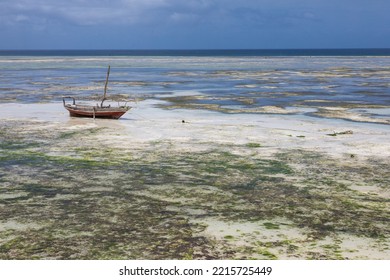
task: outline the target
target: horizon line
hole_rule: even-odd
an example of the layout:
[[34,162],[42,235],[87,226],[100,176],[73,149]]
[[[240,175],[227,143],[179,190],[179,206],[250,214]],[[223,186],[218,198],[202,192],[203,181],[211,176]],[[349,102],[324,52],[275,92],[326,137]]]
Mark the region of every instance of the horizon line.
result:
[[38,49],[33,48],[29,49],[30,48],[22,49],[0,49],[0,51],[92,51],[152,51],[234,51],[239,50],[243,51],[260,50],[390,50],[390,47],[340,47],[324,48],[319,48],[104,48],[106,49],[101,48],[97,49],[91,48],[92,49],[84,48],[51,48],[53,49],[47,48]]
[[386,57],[390,56],[390,48],[333,48],[331,49],[26,49],[0,50],[0,56],[4,57],[9,56],[64,56],[68,57],[73,56],[77,56],[81,57],[88,56],[146,56],[162,56],[205,57],[221,56],[238,57],[253,57],[257,56],[266,57],[290,57],[294,56],[307,57],[325,57],[334,56],[353,57],[351,56],[362,57],[366,56],[375,57]]

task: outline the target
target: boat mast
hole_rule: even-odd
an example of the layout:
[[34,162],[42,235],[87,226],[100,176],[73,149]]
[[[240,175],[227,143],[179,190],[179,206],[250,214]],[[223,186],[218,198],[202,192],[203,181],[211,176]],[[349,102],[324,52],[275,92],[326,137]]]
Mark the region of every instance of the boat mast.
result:
[[104,94],[101,104],[101,107],[103,107],[103,103],[106,99],[107,88],[108,82],[110,71],[110,66],[109,64],[108,69],[105,83]]

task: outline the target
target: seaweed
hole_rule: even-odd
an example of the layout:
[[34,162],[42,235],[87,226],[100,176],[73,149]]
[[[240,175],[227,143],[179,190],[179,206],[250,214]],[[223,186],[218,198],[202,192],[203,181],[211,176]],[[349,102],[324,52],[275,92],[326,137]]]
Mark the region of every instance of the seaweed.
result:
[[[282,149],[270,156],[264,156],[258,144],[209,145],[210,148],[189,153],[177,148],[174,142],[150,141],[135,149],[126,150],[98,141],[96,137],[108,136],[112,129],[83,129],[65,134],[60,130],[48,130],[40,138],[34,137],[34,130],[26,130],[22,138],[18,128],[7,127],[7,134],[0,134],[0,183],[0,198],[0,223],[4,224],[0,234],[0,259],[7,259],[259,259],[279,259],[284,257],[314,259],[343,259],[348,252],[341,246],[340,237],[345,235],[373,242],[382,250],[388,250],[389,222],[389,200],[385,197],[353,190],[352,185],[369,184],[385,190],[389,182],[387,174],[389,165],[387,161],[378,159],[347,161],[336,161],[327,155],[315,151]],[[225,225],[224,232],[210,234],[214,223]],[[294,231],[298,237],[288,237],[289,231]]]

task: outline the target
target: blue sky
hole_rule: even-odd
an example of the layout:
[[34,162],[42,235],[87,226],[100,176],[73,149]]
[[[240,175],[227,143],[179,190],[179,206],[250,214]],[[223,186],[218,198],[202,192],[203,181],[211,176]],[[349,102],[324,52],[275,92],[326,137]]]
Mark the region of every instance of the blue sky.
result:
[[385,0],[0,0],[0,49],[222,49],[247,48],[251,49],[286,48],[390,48],[390,0]]

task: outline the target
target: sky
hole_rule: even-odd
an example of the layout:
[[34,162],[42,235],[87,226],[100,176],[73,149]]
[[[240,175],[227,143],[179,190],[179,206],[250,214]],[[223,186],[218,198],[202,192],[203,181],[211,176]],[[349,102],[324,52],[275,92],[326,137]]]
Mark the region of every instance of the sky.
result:
[[313,48],[390,48],[390,0],[385,0],[0,0],[0,49],[6,50],[19,49],[280,49]]

